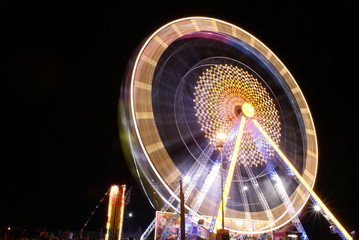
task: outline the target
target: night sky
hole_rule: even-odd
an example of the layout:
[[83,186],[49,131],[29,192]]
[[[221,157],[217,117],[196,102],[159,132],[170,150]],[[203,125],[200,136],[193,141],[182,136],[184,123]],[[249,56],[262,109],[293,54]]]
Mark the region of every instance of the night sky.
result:
[[[358,181],[357,175],[358,169],[358,95],[357,46],[357,13],[354,6],[341,1],[317,5],[298,3],[277,4],[271,1],[264,4],[256,2],[223,2],[186,3],[179,1],[163,5],[156,2],[88,1],[40,3],[29,2],[16,5],[9,2],[2,3],[1,18],[1,120],[0,211],[0,227],[10,226],[57,228],[79,230],[83,225],[111,184],[126,184],[133,187],[131,199],[128,210],[134,213],[132,230],[140,226],[144,229],[154,217],[154,211],[130,172],[123,155],[118,135],[118,103],[121,86],[131,55],[144,39],[163,24],[181,17],[194,16],[206,16],[228,21],[248,31],[269,47],[287,67],[297,81],[305,96],[312,113],[317,132],[319,148],[319,167],[315,189],[317,193],[348,230],[359,230]],[[302,215],[309,236],[340,239],[329,233],[328,225],[325,220],[311,213],[310,203]],[[104,203],[94,215],[86,229],[97,231],[106,225],[106,207]]]

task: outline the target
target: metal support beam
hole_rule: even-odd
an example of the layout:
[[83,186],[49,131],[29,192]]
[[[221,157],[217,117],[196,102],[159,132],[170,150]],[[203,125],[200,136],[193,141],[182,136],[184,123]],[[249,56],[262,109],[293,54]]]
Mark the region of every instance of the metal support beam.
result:
[[339,235],[345,240],[351,240],[353,239],[350,235],[345,229],[331,212],[325,205],[311,187],[305,180],[280,149],[276,144],[265,131],[258,122],[254,118],[253,122],[258,129],[261,133],[266,139],[281,158],[283,163],[290,169],[291,173],[293,173],[294,177],[297,178],[302,185],[311,196],[317,203],[320,206],[324,213],[327,217],[328,221],[332,222],[333,224],[340,233]]

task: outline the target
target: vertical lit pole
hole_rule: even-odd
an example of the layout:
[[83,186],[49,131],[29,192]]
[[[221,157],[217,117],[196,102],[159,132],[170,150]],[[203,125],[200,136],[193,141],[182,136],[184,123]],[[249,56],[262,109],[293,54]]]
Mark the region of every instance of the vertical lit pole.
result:
[[219,150],[220,154],[221,177],[220,181],[221,179],[221,205],[222,225],[222,229],[224,229],[224,181],[223,183],[224,177],[224,169],[222,151],[223,153],[223,148],[226,137],[227,137],[225,133],[221,132],[220,131],[217,135],[218,144],[217,145],[217,149]]
[[180,218],[181,236],[181,240],[185,240],[185,214],[184,199],[183,186],[182,181],[182,177],[180,180]]
[[224,171],[222,152],[223,148],[223,146],[220,150],[221,169],[221,196],[222,212],[222,229],[224,229],[224,205],[223,207],[224,201],[224,194],[223,179]]

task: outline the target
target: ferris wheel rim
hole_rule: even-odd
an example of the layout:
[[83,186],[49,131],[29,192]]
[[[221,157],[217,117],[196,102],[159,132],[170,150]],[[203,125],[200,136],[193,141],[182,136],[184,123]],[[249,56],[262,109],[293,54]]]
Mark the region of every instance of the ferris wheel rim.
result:
[[[153,33],[145,42],[137,55],[131,76],[130,93],[130,102],[131,116],[134,127],[136,137],[145,156],[152,169],[158,177],[162,184],[173,197],[179,200],[170,187],[167,182],[162,179],[161,175],[148,153],[148,146],[143,141],[138,125],[137,113],[135,109],[135,104],[134,97],[136,72],[141,61],[146,61],[151,65],[151,59],[143,59],[143,53],[151,41],[156,41],[160,45],[164,47],[165,43],[168,47],[169,44],[163,42],[156,37],[163,30],[175,24],[187,21],[205,20],[206,21],[224,24],[236,29],[249,37],[249,43],[252,47],[256,44],[268,53],[264,54],[270,56],[270,58],[275,60],[282,68],[280,71],[282,76],[284,74],[288,75],[294,85],[293,90],[294,88],[295,93],[300,95],[302,101],[302,106],[304,106],[301,110],[309,115],[309,122],[312,126],[305,131],[310,131],[314,138],[314,151],[311,152],[312,157],[316,159],[315,170],[313,176],[312,187],[314,184],[317,172],[317,163],[318,155],[315,130],[311,114],[302,92],[292,76],[286,68],[274,54],[266,46],[253,36],[239,27],[221,20],[205,17],[188,17],[186,18],[179,19],[166,24]],[[300,209],[302,209],[309,197],[308,195],[305,200]],[[294,216],[290,219],[281,225],[282,226],[294,218]],[[191,210],[191,207],[186,204],[186,209]],[[174,32],[176,32],[176,28],[172,27]],[[141,86],[145,88],[149,86]],[[262,232],[269,232],[267,230]],[[197,30],[195,25],[194,28]],[[306,132],[307,136],[308,132]],[[299,211],[297,211],[298,215]],[[275,228],[281,227],[279,226]]]

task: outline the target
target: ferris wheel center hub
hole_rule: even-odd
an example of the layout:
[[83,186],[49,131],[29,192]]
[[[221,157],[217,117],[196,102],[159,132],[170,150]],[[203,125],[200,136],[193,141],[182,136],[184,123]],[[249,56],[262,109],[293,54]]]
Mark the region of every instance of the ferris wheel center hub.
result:
[[245,116],[249,118],[252,118],[254,116],[255,112],[254,108],[251,104],[247,103],[244,103],[242,106],[242,111]]

